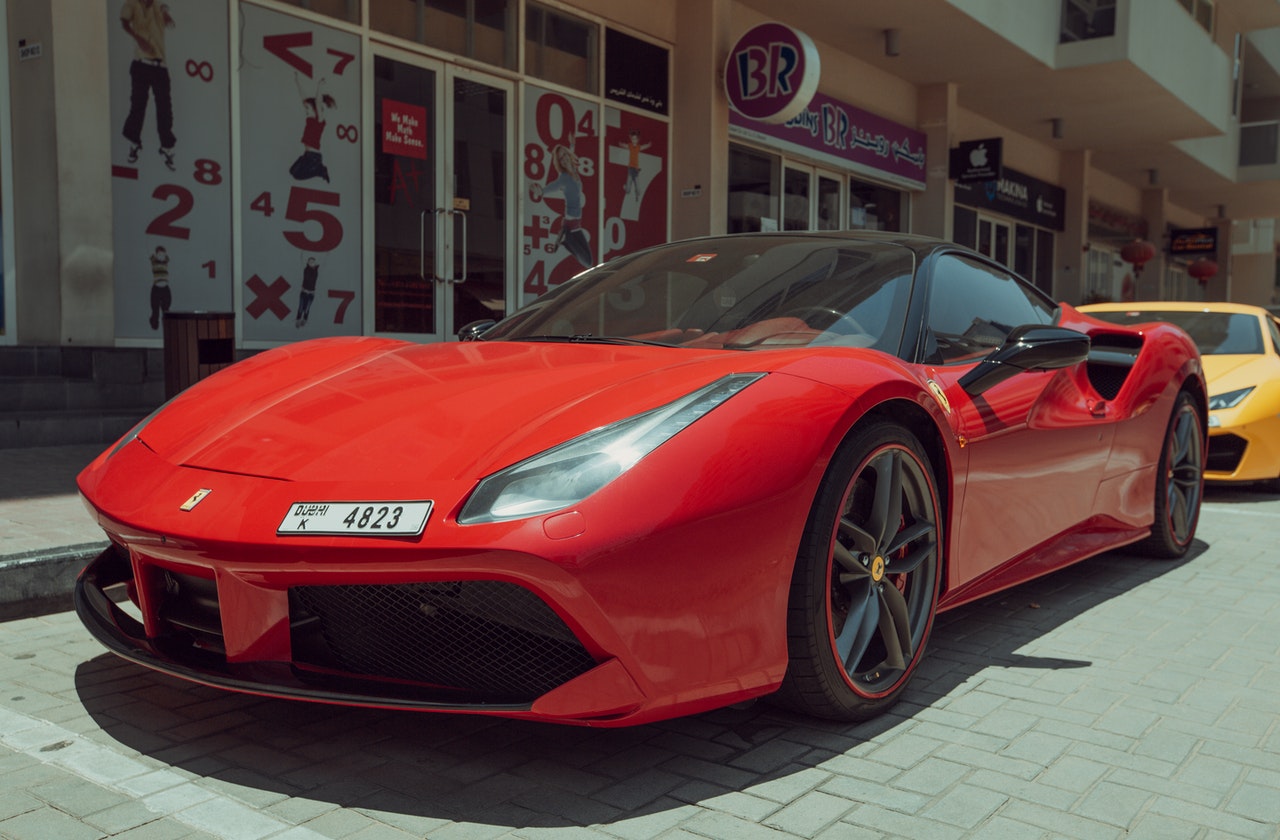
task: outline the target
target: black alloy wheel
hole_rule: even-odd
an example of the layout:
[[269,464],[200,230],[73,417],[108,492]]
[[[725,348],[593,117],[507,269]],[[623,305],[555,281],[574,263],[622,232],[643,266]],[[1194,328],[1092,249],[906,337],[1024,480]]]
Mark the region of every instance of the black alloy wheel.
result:
[[790,665],[777,699],[792,708],[815,716],[848,720],[868,719],[888,709],[903,691],[922,656],[934,616],[939,591],[942,530],[939,496],[930,462],[918,440],[907,429],[890,422],[876,421],[856,430],[839,449],[823,481],[803,537],[793,577],[788,615]]
[[1167,429],[1157,469],[1152,530],[1150,536],[1135,547],[1144,554],[1167,559],[1176,559],[1185,555],[1194,538],[1202,501],[1205,459],[1205,432],[1201,414],[1195,401],[1185,390],[1178,393]]

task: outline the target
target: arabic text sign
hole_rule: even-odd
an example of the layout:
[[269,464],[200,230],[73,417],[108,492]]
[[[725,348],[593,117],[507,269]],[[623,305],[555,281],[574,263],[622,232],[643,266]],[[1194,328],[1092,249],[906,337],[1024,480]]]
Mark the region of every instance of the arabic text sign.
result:
[[807,108],[782,124],[775,125],[751,120],[732,110],[730,114],[730,124],[799,147],[858,164],[863,168],[889,175],[923,187],[925,180],[925,134],[819,93],[814,95]]

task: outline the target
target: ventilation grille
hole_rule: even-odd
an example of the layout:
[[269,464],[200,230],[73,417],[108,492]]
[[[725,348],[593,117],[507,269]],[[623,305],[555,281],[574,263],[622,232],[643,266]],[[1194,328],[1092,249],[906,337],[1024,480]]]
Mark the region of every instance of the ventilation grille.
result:
[[499,581],[457,581],[420,584],[302,586],[289,589],[294,663],[329,671],[419,684],[462,695],[453,699],[468,702],[526,703],[594,667],[596,662],[552,609],[535,594],[518,585]]

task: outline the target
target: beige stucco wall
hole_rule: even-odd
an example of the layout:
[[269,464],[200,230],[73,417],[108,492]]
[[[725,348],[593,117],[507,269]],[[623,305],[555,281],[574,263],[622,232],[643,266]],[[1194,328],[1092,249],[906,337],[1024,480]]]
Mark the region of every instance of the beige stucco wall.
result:
[[109,118],[105,73],[106,5],[75,0],[8,0],[9,39],[41,45],[41,57],[19,62],[17,50],[9,50],[12,124],[15,270],[18,276],[15,325],[19,344],[113,344],[111,253],[110,160],[102,140]]

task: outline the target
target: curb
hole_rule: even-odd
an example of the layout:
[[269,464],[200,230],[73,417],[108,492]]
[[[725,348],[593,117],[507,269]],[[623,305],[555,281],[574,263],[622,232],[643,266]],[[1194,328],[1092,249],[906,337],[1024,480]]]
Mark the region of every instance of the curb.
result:
[[0,621],[35,616],[72,609],[72,594],[76,577],[85,564],[102,551],[108,544],[104,541],[31,552],[0,558]]

